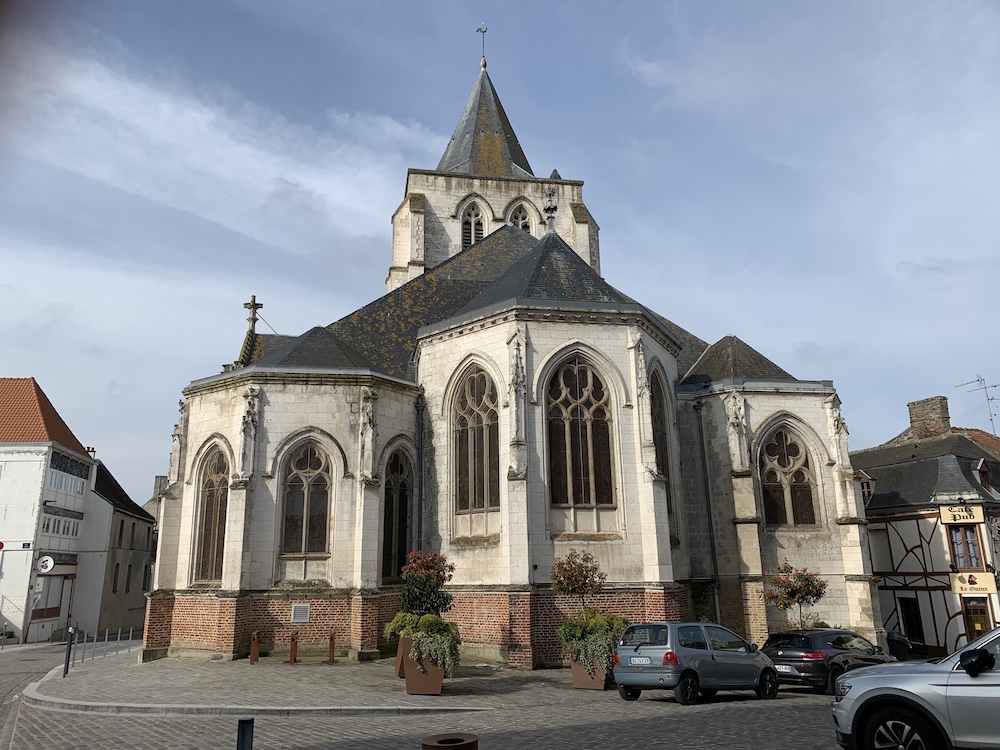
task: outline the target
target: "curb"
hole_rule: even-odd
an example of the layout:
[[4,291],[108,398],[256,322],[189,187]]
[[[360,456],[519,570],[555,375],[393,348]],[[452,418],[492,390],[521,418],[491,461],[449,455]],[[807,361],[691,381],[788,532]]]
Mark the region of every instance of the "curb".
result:
[[37,690],[41,684],[61,673],[63,666],[58,666],[49,671],[42,679],[27,686],[22,695],[23,704],[46,710],[90,714],[156,716],[233,716],[320,717],[364,715],[368,714],[401,715],[442,714],[491,711],[491,708],[464,706],[438,707],[396,706],[335,706],[319,707],[212,705],[160,704],[117,704],[89,702],[43,696]]

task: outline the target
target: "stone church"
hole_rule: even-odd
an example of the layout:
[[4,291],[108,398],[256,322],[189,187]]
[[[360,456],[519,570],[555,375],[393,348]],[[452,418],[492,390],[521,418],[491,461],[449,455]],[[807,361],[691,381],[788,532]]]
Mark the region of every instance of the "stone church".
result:
[[535,176],[489,78],[483,58],[477,82],[437,168],[408,170],[404,198],[392,216],[392,251],[385,296],[325,327],[316,327],[296,337],[257,333],[255,298],[250,301],[250,326],[236,363],[185,387],[166,479],[155,502],[160,540],[145,629],[145,658],[198,653],[229,659],[246,653],[255,630],[264,651],[286,649],[295,630],[301,645],[326,644],[331,634],[358,659],[377,656],[383,626],[398,609],[400,568],[409,549],[438,550],[456,565],[449,618],[458,623],[466,652],[527,668],[561,661],[555,627],[580,605],[551,591],[552,562],[572,549],[590,551],[607,574],[606,589],[587,602],[638,620],[716,619],[759,643],[785,616],[762,603],[763,575],[784,560],[819,573],[829,584],[827,596],[810,614],[876,637],[877,615],[862,511],[849,464],[846,428],[832,382],[798,380],[733,335],[711,345],[613,287],[601,275],[599,227],[583,200],[583,181]]

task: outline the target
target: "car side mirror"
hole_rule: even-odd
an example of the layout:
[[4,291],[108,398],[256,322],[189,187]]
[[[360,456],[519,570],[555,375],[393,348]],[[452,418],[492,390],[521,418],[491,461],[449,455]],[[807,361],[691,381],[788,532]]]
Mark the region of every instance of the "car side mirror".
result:
[[876,654],[883,654],[884,652],[883,648],[879,645],[875,645],[873,648],[873,653]]
[[975,677],[985,671],[993,669],[995,665],[995,658],[993,654],[987,650],[982,648],[978,648],[963,652],[960,656],[959,664],[971,677]]
[[749,646],[749,652],[751,653],[755,653],[759,648],[757,644],[752,642]]

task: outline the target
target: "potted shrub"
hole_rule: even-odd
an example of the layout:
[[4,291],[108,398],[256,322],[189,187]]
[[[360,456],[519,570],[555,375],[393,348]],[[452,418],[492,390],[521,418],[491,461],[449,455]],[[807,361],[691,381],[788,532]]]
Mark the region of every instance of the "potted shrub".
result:
[[410,694],[440,694],[445,676],[452,676],[459,663],[459,634],[457,625],[443,621],[439,614],[450,609],[452,596],[442,588],[452,577],[455,565],[437,552],[412,551],[407,556],[407,561],[402,570],[403,587],[401,594],[402,609],[385,628],[384,635],[387,639],[398,638],[396,669],[397,675],[406,679],[406,692]]
[[627,619],[617,615],[586,607],[586,595],[600,592],[606,579],[594,557],[588,552],[579,552],[572,548],[564,558],[556,558],[550,577],[554,591],[580,598],[581,612],[569,618],[558,628],[557,633],[564,645],[564,651],[569,658],[573,676],[573,686],[578,688],[603,689],[612,682],[614,654],[618,643],[629,623]]

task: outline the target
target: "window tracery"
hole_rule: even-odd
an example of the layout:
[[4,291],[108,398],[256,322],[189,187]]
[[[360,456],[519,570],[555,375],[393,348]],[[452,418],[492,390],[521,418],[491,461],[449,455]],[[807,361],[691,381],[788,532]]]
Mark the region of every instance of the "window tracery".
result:
[[285,465],[282,490],[283,510],[283,523],[281,553],[286,554],[327,553],[327,542],[331,480],[329,458],[315,441],[310,440],[305,442],[292,453]]
[[[215,447],[206,458],[203,464],[201,487],[201,510],[196,573],[197,581],[221,581],[222,576],[229,483],[229,466],[227,458],[220,448]],[[121,546],[121,527],[119,533],[119,546]]]
[[464,211],[462,217],[462,250],[466,249],[475,243],[483,239],[484,233],[484,221],[482,212],[478,204],[472,202]]
[[498,394],[493,380],[482,368],[476,366],[471,369],[459,385],[453,409],[453,426],[455,451],[456,509],[459,513],[481,510],[495,510],[500,508],[499,466]]
[[409,539],[408,526],[413,484],[411,464],[406,455],[400,451],[395,451],[390,457],[385,470],[385,487],[383,523],[382,572],[383,579],[396,579],[400,577],[409,547]]
[[807,451],[788,430],[782,429],[777,431],[769,438],[760,454],[759,466],[765,522],[770,525],[811,525],[816,523],[814,503],[814,490],[815,482]]

